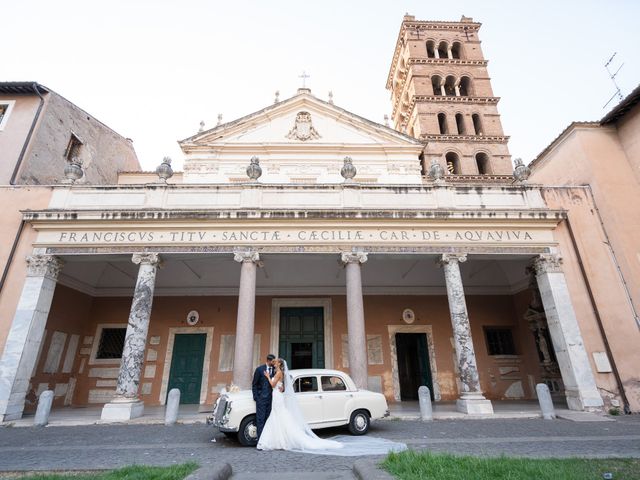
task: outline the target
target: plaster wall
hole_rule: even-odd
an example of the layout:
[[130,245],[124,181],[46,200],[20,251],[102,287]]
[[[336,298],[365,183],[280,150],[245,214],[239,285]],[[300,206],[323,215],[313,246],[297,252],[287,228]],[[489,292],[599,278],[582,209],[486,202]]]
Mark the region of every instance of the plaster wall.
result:
[[640,183],[640,105],[637,105],[627,113],[616,125],[621,145],[625,152],[628,161],[635,175],[636,182]]
[[[4,270],[9,260],[11,249],[19,230],[22,218],[19,209],[39,209],[46,208],[52,195],[52,188],[35,186],[27,187],[0,187],[0,204],[4,208],[3,213],[0,217],[0,269]],[[10,263],[7,276],[0,292],[0,356],[3,351],[6,339],[24,283],[26,274],[26,266],[25,257],[33,252],[33,245],[38,234],[30,225],[26,224],[22,232],[13,257]]]

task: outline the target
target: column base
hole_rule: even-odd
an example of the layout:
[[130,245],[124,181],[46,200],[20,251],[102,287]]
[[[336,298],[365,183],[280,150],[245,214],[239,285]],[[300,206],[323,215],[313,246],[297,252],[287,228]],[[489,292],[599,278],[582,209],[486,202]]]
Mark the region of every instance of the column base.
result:
[[567,388],[565,390],[565,394],[567,405],[570,410],[581,411],[593,411],[597,412],[604,410],[604,404],[601,396],[595,393],[595,396],[589,396],[583,395],[583,392]]
[[119,401],[117,399],[104,405],[101,416],[101,421],[108,422],[118,422],[131,420],[142,416],[144,412],[144,404],[141,400],[127,401]]
[[467,414],[474,415],[494,415],[493,407],[491,401],[486,399],[482,394],[477,394],[473,395],[467,395],[457,400],[456,405],[457,411]]

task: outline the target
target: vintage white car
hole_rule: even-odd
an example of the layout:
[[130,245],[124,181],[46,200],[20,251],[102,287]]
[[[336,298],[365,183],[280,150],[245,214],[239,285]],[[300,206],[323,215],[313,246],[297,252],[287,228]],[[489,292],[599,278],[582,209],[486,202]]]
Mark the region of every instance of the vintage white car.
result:
[[[372,419],[379,419],[389,415],[388,405],[383,394],[358,389],[351,378],[342,371],[321,369],[290,370],[294,383],[294,390],[302,412],[312,429],[317,429],[347,425],[351,435],[362,435],[367,433]],[[216,402],[212,415],[207,419],[208,423],[215,426],[228,437],[236,437],[242,445],[252,446],[257,444],[257,434],[255,420],[256,407],[251,390],[223,393]]]

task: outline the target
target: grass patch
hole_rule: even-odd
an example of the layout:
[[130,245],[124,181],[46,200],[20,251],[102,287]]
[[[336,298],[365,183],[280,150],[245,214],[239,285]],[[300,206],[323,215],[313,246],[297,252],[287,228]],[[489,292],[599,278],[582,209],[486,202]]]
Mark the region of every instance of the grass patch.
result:
[[610,472],[614,480],[640,480],[640,459],[538,459],[507,457],[488,458],[486,457],[460,456],[408,450],[400,453],[391,453],[380,465],[399,480],[526,480],[530,479],[541,480],[578,480],[603,479],[603,473]]
[[182,480],[199,466],[192,462],[183,464],[166,467],[158,467],[134,465],[111,471],[75,474],[71,472],[67,473],[53,474],[36,474],[20,477],[16,477],[20,480],[67,480],[71,479],[76,480]]

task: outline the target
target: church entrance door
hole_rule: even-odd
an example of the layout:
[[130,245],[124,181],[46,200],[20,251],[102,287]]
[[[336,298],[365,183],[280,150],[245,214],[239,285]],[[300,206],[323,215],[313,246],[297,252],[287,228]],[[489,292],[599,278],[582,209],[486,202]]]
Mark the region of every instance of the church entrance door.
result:
[[280,307],[280,324],[279,355],[286,360],[290,369],[315,368],[324,368],[324,314],[323,307]]
[[207,334],[177,334],[175,337],[167,392],[174,388],[178,388],[181,393],[180,404],[198,404],[200,400],[201,387],[206,341]]
[[428,387],[430,391],[431,400],[434,401],[434,396],[426,334],[422,333],[396,333],[396,346],[401,400],[418,400],[418,388],[423,385]]

